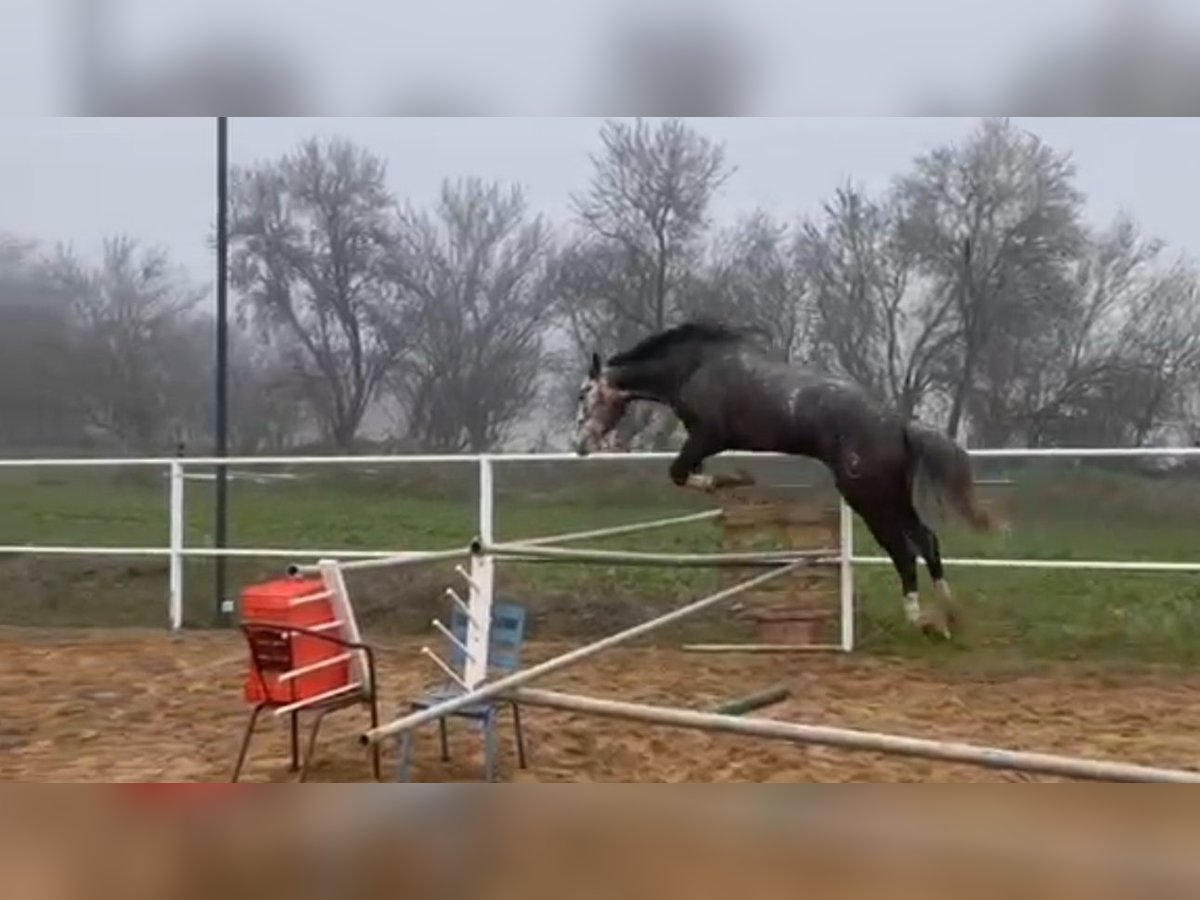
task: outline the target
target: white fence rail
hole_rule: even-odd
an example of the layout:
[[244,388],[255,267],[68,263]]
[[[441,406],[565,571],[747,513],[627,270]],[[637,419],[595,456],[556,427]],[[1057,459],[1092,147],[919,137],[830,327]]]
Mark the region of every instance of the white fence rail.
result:
[[[169,527],[166,546],[128,546],[17,544],[0,545],[0,555],[160,557],[168,559],[167,620],[172,631],[182,627],[184,618],[184,562],[193,558],[275,558],[293,561],[332,559],[360,561],[352,567],[368,568],[374,562],[406,557],[415,561],[469,556],[466,545],[477,537],[488,545],[494,544],[495,498],[494,467],[511,464],[528,463],[586,464],[596,461],[634,462],[675,458],[673,453],[596,453],[583,460],[570,453],[545,454],[308,456],[0,459],[0,471],[24,469],[160,469],[168,480],[164,507]],[[193,469],[287,467],[433,465],[468,465],[477,467],[480,484],[477,533],[463,536],[464,549],[428,551],[421,548],[366,549],[214,547],[190,546],[186,543],[186,483]],[[1200,573],[1200,559],[1191,562],[1092,560],[946,558],[947,566],[1127,572]],[[970,451],[973,458],[997,460],[1069,459],[1171,459],[1200,458],[1200,448],[1153,447],[1149,448],[1025,449],[983,449]],[[885,557],[853,554],[853,517],[844,502],[841,506],[841,546],[838,560],[841,572],[842,649],[854,647],[853,570],[860,565],[891,565]],[[495,566],[491,555],[472,556],[472,566]],[[723,458],[778,456],[771,454],[728,453]],[[492,572],[472,572],[479,580],[491,582]],[[521,542],[530,547],[541,544],[541,538]],[[621,533],[619,529],[599,529],[595,533]],[[680,522],[704,517],[680,517]]]

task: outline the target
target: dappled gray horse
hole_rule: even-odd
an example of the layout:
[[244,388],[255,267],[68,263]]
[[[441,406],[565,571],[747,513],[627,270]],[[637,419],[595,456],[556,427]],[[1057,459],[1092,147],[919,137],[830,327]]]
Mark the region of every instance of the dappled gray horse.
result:
[[[668,406],[686,427],[687,437],[668,471],[675,484],[707,491],[746,482],[744,477],[707,475],[703,470],[705,459],[728,450],[781,453],[818,459],[830,469],[839,492],[862,519],[893,562],[901,583],[907,620],[927,632],[949,636],[959,617],[946,579],[937,536],[918,515],[912,493],[918,476],[976,530],[995,530],[996,522],[977,504],[969,455],[946,435],[877,406],[860,386],[844,379],[779,362],[758,348],[744,332],[714,324],[688,323],[651,336],[604,362],[595,353],[579,396],[576,449],[581,456],[593,452],[620,421],[631,401],[646,401]],[[920,609],[917,558],[923,558],[936,589],[941,615],[934,619]]]

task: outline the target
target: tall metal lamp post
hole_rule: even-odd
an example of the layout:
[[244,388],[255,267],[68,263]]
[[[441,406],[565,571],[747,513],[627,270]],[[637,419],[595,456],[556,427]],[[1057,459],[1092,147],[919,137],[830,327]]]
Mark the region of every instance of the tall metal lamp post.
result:
[[[215,422],[215,456],[224,458],[228,452],[227,410],[228,406],[228,186],[229,176],[228,153],[228,117],[217,117],[217,154],[216,301]],[[217,465],[215,476],[215,506],[214,545],[218,552],[227,546],[227,471],[225,465]],[[226,558],[220,554],[214,558],[215,587],[215,625],[228,624],[232,608],[226,597]]]

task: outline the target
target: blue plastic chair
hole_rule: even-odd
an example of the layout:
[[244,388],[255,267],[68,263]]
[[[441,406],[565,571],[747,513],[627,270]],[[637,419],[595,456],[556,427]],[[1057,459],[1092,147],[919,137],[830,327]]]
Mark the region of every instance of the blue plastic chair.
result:
[[[510,700],[490,699],[469,705],[438,720],[443,763],[450,761],[448,727],[448,718],[453,717],[465,719],[479,723],[483,729],[485,744],[485,777],[488,782],[494,782],[497,768],[497,731],[499,714],[504,707],[511,707],[513,718],[519,767],[523,769],[528,767],[518,703]],[[517,603],[493,603],[489,656],[489,669],[503,675],[519,669],[526,622],[526,610]],[[449,680],[410,702],[410,711],[422,710],[442,703],[464,693],[464,689],[457,683]],[[408,781],[413,747],[413,731],[408,731],[401,738],[396,770],[396,781]],[[451,633],[465,645],[469,621],[466,613],[455,606],[451,618]],[[465,652],[449,641],[450,645],[450,665],[460,673],[465,663]]]

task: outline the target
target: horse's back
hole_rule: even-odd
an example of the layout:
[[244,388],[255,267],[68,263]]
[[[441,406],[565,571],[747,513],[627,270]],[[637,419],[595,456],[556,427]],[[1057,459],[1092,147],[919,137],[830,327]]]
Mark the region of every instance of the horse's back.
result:
[[684,391],[686,415],[698,422],[702,421],[723,432],[733,449],[780,452],[814,457],[831,462],[847,433],[861,435],[882,425],[881,412],[857,383],[834,374],[742,350],[714,355],[695,374]]
[[874,458],[879,461],[903,458],[905,424],[902,417],[876,400],[867,390],[850,378],[820,369],[767,359],[758,364],[769,398],[769,404],[783,422],[783,451],[821,458],[833,466],[848,449],[862,459]]

